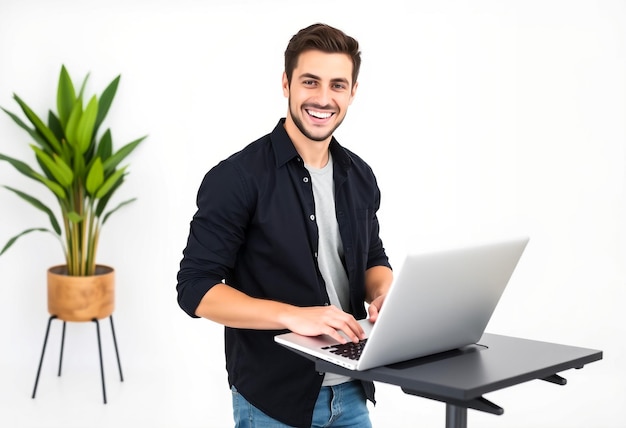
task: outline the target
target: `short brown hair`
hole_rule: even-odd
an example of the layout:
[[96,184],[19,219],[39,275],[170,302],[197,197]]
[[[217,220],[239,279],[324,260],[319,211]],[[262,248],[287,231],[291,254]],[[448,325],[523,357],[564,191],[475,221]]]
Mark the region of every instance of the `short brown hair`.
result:
[[350,56],[353,63],[352,80],[352,85],[356,82],[360,70],[361,60],[358,41],[342,32],[342,31],[325,24],[317,23],[302,29],[292,37],[285,51],[285,71],[288,82],[291,82],[291,78],[300,54],[309,50],[319,50],[328,53],[344,53]]

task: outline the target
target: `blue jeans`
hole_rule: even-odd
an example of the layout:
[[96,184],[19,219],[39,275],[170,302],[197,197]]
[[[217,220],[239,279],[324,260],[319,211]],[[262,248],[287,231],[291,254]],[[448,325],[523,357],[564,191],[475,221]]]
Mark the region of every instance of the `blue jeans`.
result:
[[[357,380],[334,386],[322,387],[315,405],[312,424],[311,428],[372,428],[366,403],[366,398],[361,385]],[[244,397],[239,394],[234,386],[232,387],[233,411],[235,423],[235,428],[290,428],[288,426],[271,418],[249,403]]]

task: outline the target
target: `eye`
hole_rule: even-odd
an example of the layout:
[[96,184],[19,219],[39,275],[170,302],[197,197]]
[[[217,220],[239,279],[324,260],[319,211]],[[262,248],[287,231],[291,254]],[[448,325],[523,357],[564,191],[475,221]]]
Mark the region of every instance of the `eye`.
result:
[[348,87],[345,84],[341,83],[337,83],[333,84],[333,89],[338,90],[344,90]]
[[314,80],[306,80],[302,81],[302,83],[304,86],[314,86],[316,83],[316,81]]

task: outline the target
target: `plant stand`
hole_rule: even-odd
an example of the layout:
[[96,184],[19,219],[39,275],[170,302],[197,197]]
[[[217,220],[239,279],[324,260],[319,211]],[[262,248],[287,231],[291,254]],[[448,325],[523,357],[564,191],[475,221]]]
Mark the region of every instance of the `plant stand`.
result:
[[[102,354],[102,350],[100,332],[100,325],[98,319],[94,317],[91,321],[95,323],[96,327],[101,377],[103,397],[104,404],[107,403]],[[51,315],[48,321],[43,346],[32,396],[34,400],[36,392],[45,352],[51,324],[53,320],[59,318],[55,315]],[[112,334],[120,377],[120,381],[123,382],[123,377],[114,326],[112,314],[109,316]],[[63,355],[66,321],[63,321],[63,325],[58,372],[58,376],[61,376],[61,371]]]

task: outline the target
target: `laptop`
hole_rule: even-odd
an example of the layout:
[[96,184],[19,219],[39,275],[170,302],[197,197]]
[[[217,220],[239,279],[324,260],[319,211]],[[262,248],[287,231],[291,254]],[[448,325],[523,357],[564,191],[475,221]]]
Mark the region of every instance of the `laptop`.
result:
[[290,332],[275,336],[275,341],[282,345],[352,370],[365,370],[460,348],[477,343],[481,337],[528,242],[527,236],[465,245],[424,252],[413,251],[408,253],[388,293],[377,320],[373,323],[366,319],[359,321],[368,337],[357,344],[349,342],[344,346],[328,335],[309,337]]

